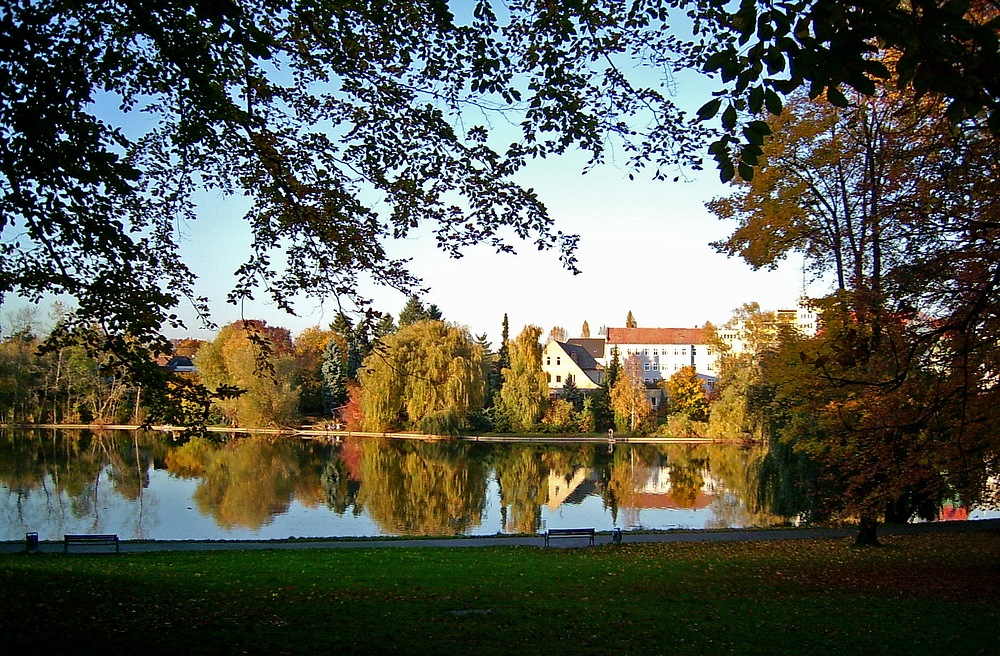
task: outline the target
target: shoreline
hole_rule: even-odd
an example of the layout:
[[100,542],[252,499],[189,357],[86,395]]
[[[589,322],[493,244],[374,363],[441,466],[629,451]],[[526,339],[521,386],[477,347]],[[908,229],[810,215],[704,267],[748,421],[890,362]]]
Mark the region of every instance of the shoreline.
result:
[[[458,536],[440,537],[435,536],[292,538],[269,540],[121,540],[120,553],[142,553],[172,551],[244,551],[290,549],[399,548],[433,547],[444,548],[518,546],[544,548],[544,533],[529,535]],[[796,527],[729,529],[682,529],[647,532],[622,532],[622,543],[719,542],[803,539],[852,539],[858,530],[855,526],[834,527]],[[878,531],[880,537],[948,532],[986,531],[1000,533],[1000,519],[990,519],[932,522],[898,525],[880,525]],[[38,553],[64,553],[62,540],[48,540],[39,542]],[[26,541],[2,541],[0,545],[0,553],[26,553]],[[612,546],[612,532],[597,532],[595,546]],[[558,541],[555,548],[586,546],[586,541],[567,539]],[[90,554],[107,553],[107,549],[74,548],[74,554]]]
[[[301,428],[239,428],[220,426],[212,426],[201,429],[210,433],[237,435],[267,435],[295,437],[306,439],[323,438],[333,441],[338,441],[347,438],[364,438],[410,440],[430,442],[455,441],[485,443],[552,443],[556,444],[591,443],[616,445],[621,444],[729,444],[744,445],[749,443],[742,441],[700,437],[627,436],[584,434],[485,435],[442,435],[407,432],[371,432]],[[0,423],[0,429],[30,430],[34,429],[55,430],[126,431],[147,430],[178,435],[190,429],[184,426],[162,425],[143,426],[132,424],[34,424]]]

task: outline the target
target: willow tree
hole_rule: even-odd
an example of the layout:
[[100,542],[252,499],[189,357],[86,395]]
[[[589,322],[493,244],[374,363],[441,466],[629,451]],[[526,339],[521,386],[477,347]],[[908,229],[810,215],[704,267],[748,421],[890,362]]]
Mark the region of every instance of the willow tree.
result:
[[509,367],[502,370],[504,382],[500,392],[502,408],[514,430],[529,431],[535,428],[544,414],[547,407],[549,396],[548,382],[542,367],[542,355],[543,349],[539,341],[543,331],[539,326],[527,325],[509,345]]
[[470,414],[483,408],[487,365],[482,347],[474,340],[467,329],[439,321],[421,321],[403,327],[384,341],[364,362],[360,375],[360,382],[363,388],[362,407],[366,429],[371,431],[414,430],[437,434],[455,433],[466,426]]

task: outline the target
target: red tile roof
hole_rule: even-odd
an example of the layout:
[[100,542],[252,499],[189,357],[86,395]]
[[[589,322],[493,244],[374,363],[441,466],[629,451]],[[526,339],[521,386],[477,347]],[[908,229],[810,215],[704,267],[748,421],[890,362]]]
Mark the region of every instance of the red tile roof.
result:
[[705,344],[704,332],[702,328],[608,328],[608,344]]

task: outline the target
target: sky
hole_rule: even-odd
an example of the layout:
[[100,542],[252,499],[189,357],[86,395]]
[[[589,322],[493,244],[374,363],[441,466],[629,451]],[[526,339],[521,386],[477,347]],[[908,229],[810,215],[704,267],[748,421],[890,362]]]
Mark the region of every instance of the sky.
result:
[[[713,160],[707,157],[704,172],[685,171],[681,181],[656,181],[638,171],[631,180],[625,166],[616,164],[613,150],[606,164],[582,174],[587,159],[580,154],[532,161],[518,174],[521,183],[534,189],[554,220],[553,230],[579,235],[577,276],[563,268],[557,251],[537,251],[533,244],[513,242],[518,255],[497,254],[487,247],[467,249],[463,258],[455,260],[437,249],[430,229],[386,246],[390,257],[412,258],[411,269],[430,289],[423,302],[437,304],[446,320],[469,328],[474,335],[486,334],[494,346],[499,344],[503,315],[507,313],[512,337],[528,324],[540,326],[546,336],[554,326],[564,327],[570,337],[579,337],[585,320],[593,337],[602,326],[623,327],[630,310],[640,327],[692,327],[727,322],[736,308],[754,301],[765,310],[793,308],[802,294],[825,295],[815,284],[805,288],[801,257],[793,256],[775,271],[754,271],[741,260],[717,253],[709,243],[729,236],[737,225],[717,220],[704,203],[732,190],[720,182]],[[212,298],[213,320],[220,326],[240,318],[240,308],[225,304],[225,296],[235,280],[231,275],[248,251],[250,239],[239,218],[243,209],[237,200],[211,199],[206,205],[205,219],[192,224],[186,244],[187,261],[203,279],[197,291]],[[336,304],[307,300],[296,305],[297,317],[290,316],[261,299],[242,308],[243,316],[289,328],[294,335],[311,326],[326,327],[335,318]],[[715,83],[692,71],[674,76],[674,101],[692,115],[711,95]],[[398,316],[407,299],[393,290],[364,288],[363,292],[375,301],[374,308]],[[211,339],[212,332],[190,330],[189,335]]]
[[[439,306],[446,320],[469,328],[473,335],[486,334],[493,345],[499,345],[503,315],[507,313],[512,338],[528,323],[541,327],[546,336],[554,326],[564,327],[570,337],[580,337],[584,320],[595,337],[602,326],[622,327],[630,310],[640,327],[690,327],[726,323],[735,308],[754,301],[766,310],[790,308],[805,293],[822,294],[815,286],[805,287],[801,259],[793,256],[775,271],[754,271],[741,260],[717,253],[709,243],[727,237],[737,226],[716,219],[704,205],[712,198],[729,192],[710,162],[701,173],[687,171],[687,181],[653,181],[637,173],[632,181],[624,167],[608,164],[583,174],[583,158],[570,156],[533,162],[521,173],[523,183],[534,188],[551,213],[555,231],[581,235],[577,252],[580,275],[564,270],[556,251],[537,251],[533,244],[513,241],[518,254],[497,254],[487,247],[467,248],[464,258],[454,259],[438,249],[429,229],[387,245],[389,256],[411,258],[411,271],[422,278],[429,291],[423,302]],[[213,323],[221,327],[245,316],[287,328],[295,335],[312,326],[327,327],[336,317],[336,304],[306,298],[295,304],[297,316],[289,315],[258,293],[258,299],[238,308],[225,301],[237,278],[233,275],[249,252],[250,234],[242,217],[247,205],[241,198],[210,196],[201,201],[198,220],[181,226],[181,248],[184,259],[199,277],[195,293],[209,297]],[[407,299],[395,290],[366,287],[361,291],[374,300],[374,308],[397,316]],[[216,332],[202,327],[192,308],[184,303],[178,311],[188,330],[167,330],[167,336],[212,339]],[[0,309],[0,325],[7,326],[20,304],[11,295]],[[48,311],[41,307],[43,324]]]
[[[528,324],[539,325],[546,336],[555,325],[566,329],[570,337],[580,336],[584,320],[595,337],[601,326],[622,327],[630,310],[641,327],[690,327],[726,323],[735,307],[755,301],[766,311],[794,307],[804,288],[801,259],[790,259],[776,271],[754,271],[741,260],[718,254],[709,242],[727,237],[736,225],[716,219],[703,204],[728,191],[710,166],[695,179],[678,182],[629,179],[627,171],[612,164],[581,175],[581,162],[570,159],[532,163],[524,173],[524,180],[538,192],[555,222],[554,229],[581,235],[577,255],[582,273],[575,275],[563,268],[555,251],[537,251],[531,243],[515,243],[518,254],[495,254],[487,247],[467,249],[462,259],[453,259],[436,248],[432,233],[419,233],[388,245],[390,256],[412,258],[412,271],[423,279],[430,292],[422,300],[438,305],[447,321],[467,326],[474,335],[485,333],[494,345],[499,343],[503,314],[507,313],[512,337]],[[188,262],[201,278],[196,291],[212,298],[213,320],[221,326],[240,318],[240,309],[225,303],[226,294],[236,280],[232,275],[248,251],[249,237],[240,219],[241,202],[219,198],[203,205],[204,217],[189,225],[182,247]],[[311,326],[326,327],[335,317],[336,305],[306,299],[297,304],[294,318],[261,297],[242,308],[243,316],[289,328],[294,335]],[[376,309],[398,315],[407,298],[393,290],[367,288]],[[211,339],[211,331],[189,330],[189,335]],[[198,323],[188,319],[189,329]]]

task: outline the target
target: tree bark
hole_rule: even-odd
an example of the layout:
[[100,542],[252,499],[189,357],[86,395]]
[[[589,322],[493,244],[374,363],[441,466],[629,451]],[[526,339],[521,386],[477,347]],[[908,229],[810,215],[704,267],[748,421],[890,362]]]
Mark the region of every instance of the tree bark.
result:
[[874,516],[865,514],[861,517],[858,531],[855,543],[855,546],[880,546],[877,536],[878,521]]

